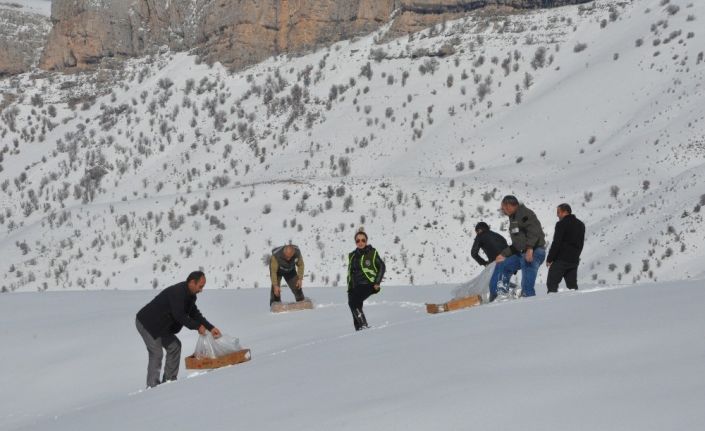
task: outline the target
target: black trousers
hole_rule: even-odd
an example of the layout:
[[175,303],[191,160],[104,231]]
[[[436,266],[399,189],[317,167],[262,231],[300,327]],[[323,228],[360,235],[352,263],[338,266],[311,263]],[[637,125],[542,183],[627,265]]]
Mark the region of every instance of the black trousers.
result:
[[565,280],[566,285],[569,289],[578,290],[577,277],[578,263],[570,263],[562,261],[554,261],[550,266],[547,279],[547,287],[549,293],[556,292],[562,279]]
[[[356,310],[362,311],[363,309],[364,301],[374,294],[379,293],[374,289],[373,285],[366,284],[364,285],[355,285],[352,289],[348,290],[348,303],[351,311],[353,315],[354,322],[356,322]],[[357,322],[356,325],[357,328]]]
[[[297,289],[296,284],[298,277],[296,271],[293,271],[285,273],[279,272],[277,274],[279,284],[283,278],[284,279],[294,295],[297,302],[303,301],[305,298],[302,289]],[[281,295],[277,296],[274,292],[274,286],[272,286],[270,296],[270,305],[274,302],[281,302]]]

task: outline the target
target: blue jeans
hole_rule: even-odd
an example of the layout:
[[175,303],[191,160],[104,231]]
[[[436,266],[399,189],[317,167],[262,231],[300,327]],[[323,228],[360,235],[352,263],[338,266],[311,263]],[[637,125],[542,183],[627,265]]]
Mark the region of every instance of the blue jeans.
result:
[[490,281],[490,300],[493,300],[497,295],[497,286],[500,281],[504,283],[504,285],[508,285],[511,277],[516,271],[521,270],[522,274],[521,286],[522,290],[522,296],[535,296],[534,286],[539,269],[544,262],[546,253],[544,248],[535,248],[533,254],[533,258],[532,262],[527,262],[525,258],[525,254],[517,255],[512,255],[496,265]]

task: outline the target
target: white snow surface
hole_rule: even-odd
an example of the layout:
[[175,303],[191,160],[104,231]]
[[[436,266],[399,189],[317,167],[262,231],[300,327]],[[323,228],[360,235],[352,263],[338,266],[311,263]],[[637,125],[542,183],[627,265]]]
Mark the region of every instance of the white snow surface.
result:
[[[705,348],[703,342],[705,290],[700,282],[678,282],[629,287],[602,287],[483,306],[439,315],[426,315],[423,303],[449,300],[453,286],[385,288],[364,307],[373,329],[354,333],[344,289],[314,288],[305,290],[318,304],[314,310],[272,315],[268,310],[268,291],[263,289],[205,290],[197,302],[207,318],[253,351],[251,362],[206,373],[181,370],[178,381],[143,391],[147,359],[145,347],[133,324],[136,311],[155,294],[151,291],[121,291],[14,293],[3,295],[0,304],[0,329],[2,336],[0,387],[0,430],[91,430],[223,430],[244,429],[373,430],[486,429],[509,430],[693,430],[705,428]],[[181,332],[182,358],[193,351],[197,333],[185,330]]]

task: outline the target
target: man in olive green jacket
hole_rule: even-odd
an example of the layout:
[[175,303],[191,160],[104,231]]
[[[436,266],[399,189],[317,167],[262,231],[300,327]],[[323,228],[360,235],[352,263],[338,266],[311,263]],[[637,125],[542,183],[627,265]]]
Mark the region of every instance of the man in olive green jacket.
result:
[[544,232],[540,222],[534,212],[519,202],[516,197],[510,195],[503,197],[501,209],[508,216],[510,224],[509,229],[512,244],[501,252],[495,260],[497,264],[490,283],[490,302],[496,298],[498,282],[508,287],[511,276],[519,270],[523,271],[521,283],[522,296],[535,296],[534,287],[538,271],[546,256],[545,248],[546,244]]
[[291,244],[273,249],[270,261],[270,274],[272,286],[270,297],[270,304],[281,301],[281,289],[280,287],[282,278],[286,281],[291,290],[294,295],[297,302],[303,301],[305,298],[302,289],[302,285],[304,274],[304,261],[300,249],[296,246]]

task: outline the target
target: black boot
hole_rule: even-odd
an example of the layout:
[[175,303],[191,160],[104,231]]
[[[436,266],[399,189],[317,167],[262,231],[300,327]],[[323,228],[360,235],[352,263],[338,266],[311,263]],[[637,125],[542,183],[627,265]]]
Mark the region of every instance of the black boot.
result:
[[366,320],[366,316],[362,310],[358,308],[354,312],[355,319],[357,323],[356,326],[356,330],[366,329],[369,328],[368,324]]
[[356,332],[360,330],[360,324],[357,318],[354,316],[353,321]]

